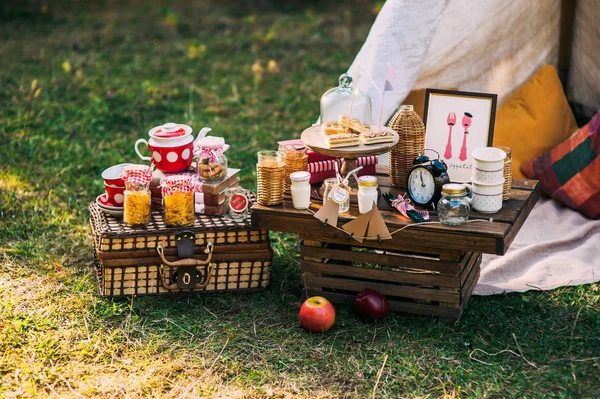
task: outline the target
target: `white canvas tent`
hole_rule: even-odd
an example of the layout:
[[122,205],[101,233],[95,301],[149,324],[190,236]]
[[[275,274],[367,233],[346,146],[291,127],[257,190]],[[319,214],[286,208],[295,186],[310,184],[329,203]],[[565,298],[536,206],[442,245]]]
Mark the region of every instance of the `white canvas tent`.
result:
[[[383,120],[387,121],[413,88],[455,88],[466,91],[497,93],[499,105],[543,65],[550,64],[557,66],[569,100],[582,105],[590,115],[600,109],[600,12],[597,0],[420,0],[388,0],[381,10],[363,46],[349,69],[349,73],[354,76],[359,61],[362,69],[368,70],[374,82],[383,84],[388,60],[398,73],[395,79],[395,91],[385,93]],[[543,198],[538,203],[505,257],[486,256],[482,265],[482,274],[474,293],[483,295],[511,291],[525,291],[531,289],[551,289],[559,286],[589,283],[600,280],[600,221],[592,221],[550,199]],[[361,79],[358,86],[370,94],[373,102],[373,114],[378,116],[381,103],[378,89],[367,79]]]
[[[591,114],[600,109],[600,10],[597,0],[488,0],[484,1],[466,0],[388,0],[380,12],[363,46],[349,69],[351,75],[355,74],[358,62],[371,73],[374,81],[382,84],[388,60],[399,73],[398,84],[395,91],[386,93],[384,120],[388,120],[401,102],[412,89],[431,87],[444,88],[455,87],[460,90],[497,93],[499,105],[543,65],[550,64],[557,66],[570,100],[582,104]],[[372,96],[374,115],[379,115],[380,100],[378,90],[366,79],[361,79],[358,85]]]

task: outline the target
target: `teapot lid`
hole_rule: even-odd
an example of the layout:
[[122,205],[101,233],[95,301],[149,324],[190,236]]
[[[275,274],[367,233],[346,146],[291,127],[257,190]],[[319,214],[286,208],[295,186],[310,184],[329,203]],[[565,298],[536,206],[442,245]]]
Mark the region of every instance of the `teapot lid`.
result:
[[157,126],[150,130],[149,134],[151,137],[162,138],[176,138],[188,135],[192,131],[191,127],[183,124],[178,124],[170,122],[163,125]]

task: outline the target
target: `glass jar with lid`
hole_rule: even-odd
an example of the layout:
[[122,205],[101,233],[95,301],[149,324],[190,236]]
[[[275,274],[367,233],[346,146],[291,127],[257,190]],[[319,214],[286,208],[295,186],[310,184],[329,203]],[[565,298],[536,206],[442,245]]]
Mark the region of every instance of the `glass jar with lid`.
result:
[[333,177],[332,178],[328,178],[323,181],[320,191],[321,196],[322,194],[323,201],[323,205],[325,204],[331,191],[334,187],[338,183],[337,178]]
[[195,175],[177,174],[164,177],[161,182],[161,187],[163,199],[164,219],[166,225],[175,227],[184,226],[190,226],[194,224],[195,216],[194,197],[194,193],[196,186]]
[[295,209],[306,209],[310,207],[310,203],[311,187],[309,182],[311,174],[305,171],[297,171],[290,174],[291,186],[291,190],[292,202]]
[[124,214],[123,218],[125,223],[134,226],[146,225],[150,221],[151,203],[151,195],[149,187],[152,176],[152,171],[151,166],[135,164],[131,164],[124,167],[123,172],[120,177],[125,182],[124,201]]
[[194,154],[197,160],[197,168],[198,174],[205,182],[214,183],[224,180],[227,175],[228,163],[226,156],[224,154],[229,148],[222,137],[208,136],[197,140]]
[[467,195],[466,185],[451,183],[443,185],[442,190],[442,196],[437,205],[438,221],[445,225],[453,225],[451,226],[461,225],[467,222],[470,210],[470,199]]
[[330,122],[340,122],[340,116],[349,116],[351,110],[350,118],[357,121],[366,126],[370,126],[372,119],[372,106],[370,96],[365,92],[357,88],[354,97],[354,101],[352,101],[353,93],[353,89],[352,85],[353,81],[352,77],[347,74],[342,74],[339,79],[339,86],[332,88],[323,94],[320,101],[321,119],[322,124]]
[[359,211],[362,215],[368,212],[372,209],[374,203],[377,204],[378,196],[378,182],[376,176],[369,176],[365,175],[358,178],[358,187],[359,187],[357,196],[358,200]]

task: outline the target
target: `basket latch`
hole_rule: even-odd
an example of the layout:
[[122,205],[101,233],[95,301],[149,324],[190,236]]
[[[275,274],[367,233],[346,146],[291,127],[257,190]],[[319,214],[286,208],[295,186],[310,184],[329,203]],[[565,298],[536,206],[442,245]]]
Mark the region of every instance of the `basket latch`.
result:
[[[212,242],[208,242],[204,252],[209,256],[204,260],[194,258],[194,252],[195,236],[193,232],[185,231],[177,234],[175,237],[179,260],[175,261],[170,261],[165,257],[162,245],[157,245],[157,250],[162,262],[160,269],[160,273],[162,285],[168,290],[181,289],[203,289],[209,282],[212,275],[212,266],[210,263],[214,246]],[[171,273],[171,281],[165,278],[164,273],[164,265],[177,269]],[[203,271],[198,270],[198,266],[204,266]]]

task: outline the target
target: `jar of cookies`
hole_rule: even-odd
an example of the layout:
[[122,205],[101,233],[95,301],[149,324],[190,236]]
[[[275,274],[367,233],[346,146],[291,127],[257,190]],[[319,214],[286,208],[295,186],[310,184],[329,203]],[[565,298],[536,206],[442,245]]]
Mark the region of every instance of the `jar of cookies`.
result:
[[124,167],[123,172],[120,177],[125,182],[124,201],[124,213],[123,218],[125,223],[134,226],[146,225],[150,219],[151,193],[150,195],[149,185],[152,178],[152,168],[146,165],[131,164]]
[[194,224],[195,217],[194,212],[194,194],[196,183],[196,178],[192,175],[169,175],[162,179],[161,186],[163,198],[164,218],[166,225],[175,227],[182,226],[190,226]]
[[196,142],[195,155],[197,162],[197,167],[198,175],[205,181],[212,183],[219,182],[225,179],[227,175],[227,159],[224,153],[229,149],[229,145],[225,144],[224,139],[220,137],[208,136],[200,139]]

